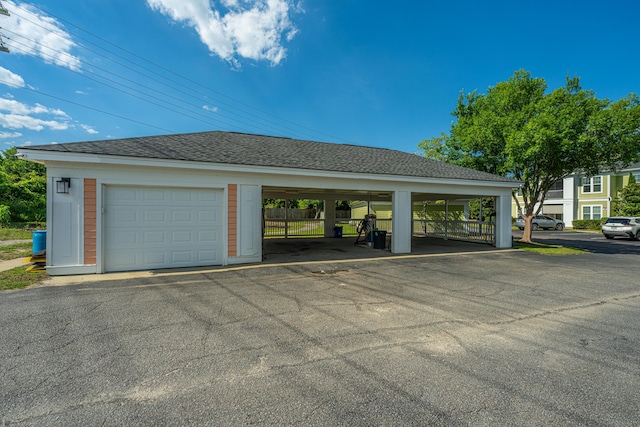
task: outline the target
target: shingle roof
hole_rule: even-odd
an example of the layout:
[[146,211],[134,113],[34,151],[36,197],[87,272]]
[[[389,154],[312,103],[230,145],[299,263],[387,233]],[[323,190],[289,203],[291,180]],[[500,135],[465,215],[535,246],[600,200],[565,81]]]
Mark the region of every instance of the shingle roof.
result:
[[640,169],[640,162],[636,163],[635,163],[628,166],[623,169],[625,171],[636,170]]
[[209,132],[143,137],[111,140],[57,144],[22,147],[31,150],[173,160],[302,169],[354,173],[366,173],[433,178],[473,180],[500,182],[516,182],[507,178],[454,165],[395,150],[343,144],[337,144],[231,132],[214,131]]

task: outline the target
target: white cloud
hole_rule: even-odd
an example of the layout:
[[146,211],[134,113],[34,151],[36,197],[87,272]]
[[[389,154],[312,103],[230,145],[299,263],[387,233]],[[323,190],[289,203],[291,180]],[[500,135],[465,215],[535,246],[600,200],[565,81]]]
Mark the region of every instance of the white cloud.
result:
[[206,105],[205,104],[202,108],[207,111],[211,112],[215,112],[214,113],[218,111],[218,107],[213,107]]
[[0,98],[0,111],[7,111],[16,114],[49,114],[66,118],[68,118],[67,114],[63,111],[58,109],[54,109],[48,108],[38,103],[32,106],[28,106],[28,105],[12,99],[8,99]]
[[[69,128],[68,119],[68,115],[62,110],[49,108],[37,103],[32,106],[10,99],[0,98],[0,127],[7,129],[26,129],[40,131],[46,128],[53,130],[65,130]],[[57,119],[34,117],[38,115],[54,116]]]
[[22,136],[22,133],[18,132],[0,132],[0,139],[17,138]]
[[22,77],[5,68],[0,66],[0,83],[13,87],[20,88],[25,87],[25,83]]
[[99,132],[91,127],[87,125],[81,124],[80,127],[86,131],[88,133],[93,135],[94,134],[98,134]]
[[68,129],[68,123],[52,120],[44,120],[26,115],[10,114],[6,114],[0,113],[0,126],[11,129],[20,129],[25,128],[31,130],[40,131],[46,128],[53,130],[64,130]]
[[212,9],[210,0],[146,0],[150,7],[170,17],[173,21],[185,23],[195,29],[201,40],[213,53],[239,67],[238,57],[256,60],[267,60],[273,65],[279,64],[286,56],[286,50],[282,44],[283,39],[289,41],[298,33],[289,16],[295,9],[290,0],[221,0],[225,10]]
[[[75,70],[80,69],[80,59],[70,53],[75,44],[72,40],[71,36],[56,19],[43,15],[37,8],[25,3],[17,4],[8,0],[3,3],[10,13],[10,17],[2,16],[2,26],[8,39],[4,41],[13,54],[26,54],[41,57],[45,62],[52,63]],[[15,38],[16,44],[11,40]]]

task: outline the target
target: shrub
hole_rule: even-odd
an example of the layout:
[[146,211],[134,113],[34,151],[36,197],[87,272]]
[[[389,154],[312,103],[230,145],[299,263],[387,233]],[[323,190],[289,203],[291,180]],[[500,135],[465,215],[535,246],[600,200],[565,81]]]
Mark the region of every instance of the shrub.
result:
[[602,225],[606,220],[608,218],[603,218],[596,220],[573,220],[572,223],[574,229],[593,230],[600,230]]
[[9,206],[4,205],[0,205],[0,226],[5,226],[9,225],[11,219],[10,210]]

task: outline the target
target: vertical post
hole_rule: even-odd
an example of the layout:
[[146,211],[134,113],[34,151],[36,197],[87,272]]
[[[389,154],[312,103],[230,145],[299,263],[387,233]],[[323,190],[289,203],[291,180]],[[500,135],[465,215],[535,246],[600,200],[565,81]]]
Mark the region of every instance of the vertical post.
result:
[[470,222],[469,202],[465,200],[463,207],[464,232],[467,238],[471,237],[473,231]]
[[333,237],[333,230],[335,225],[336,219],[336,211],[335,204],[336,204],[334,199],[324,199],[324,237]]
[[479,236],[480,240],[484,240],[483,235],[483,199],[484,198],[480,197],[479,202]]
[[288,238],[288,230],[289,226],[288,221],[288,200],[289,199],[285,198],[285,213],[284,217],[285,227],[285,238]]
[[511,216],[511,194],[505,194],[496,198],[495,246],[498,248],[508,248],[512,247]]
[[394,191],[392,197],[392,241],[391,248],[392,252],[398,254],[407,253],[411,253],[412,210],[411,191]]
[[566,227],[571,227],[573,226],[572,222],[577,215],[577,209],[578,205],[577,200],[574,196],[574,194],[579,194],[575,188],[575,178],[572,176],[563,179],[563,216],[562,220],[564,221]]
[[449,218],[449,203],[448,199],[445,199],[445,233],[444,240],[448,240],[448,236]]

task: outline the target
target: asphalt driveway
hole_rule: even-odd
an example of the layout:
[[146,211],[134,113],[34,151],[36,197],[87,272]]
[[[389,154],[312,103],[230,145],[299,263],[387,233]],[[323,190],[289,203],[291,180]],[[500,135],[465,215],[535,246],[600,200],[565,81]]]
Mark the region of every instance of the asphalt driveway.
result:
[[330,264],[305,264],[115,279],[104,277],[74,285],[41,287],[0,293],[0,417],[5,425],[468,425],[636,425],[640,415],[640,286],[637,267],[636,254],[589,254],[554,258],[514,250]]

